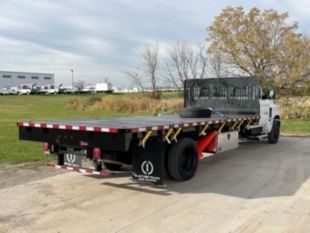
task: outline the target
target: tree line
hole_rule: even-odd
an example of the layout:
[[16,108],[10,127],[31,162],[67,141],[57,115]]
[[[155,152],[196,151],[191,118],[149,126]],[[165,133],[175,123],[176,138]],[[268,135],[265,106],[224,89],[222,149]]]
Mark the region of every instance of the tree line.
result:
[[211,25],[207,29],[207,35],[205,45],[199,46],[195,46],[184,44],[179,44],[171,45],[167,50],[164,56],[159,56],[159,47],[156,45],[149,45],[145,47],[141,53],[141,63],[139,68],[127,71],[126,73],[133,83],[143,91],[146,86],[151,86],[153,97],[157,97],[157,88],[159,83],[163,83],[167,85],[173,86],[178,89],[182,89],[185,80],[189,79],[204,78],[208,76],[220,78],[225,77],[254,76],[260,79],[262,88],[266,90],[274,89],[278,92],[284,94],[291,94],[296,87],[303,87],[304,90],[309,91],[310,85],[310,39],[298,32],[298,23],[288,23],[289,13],[279,13],[274,10],[266,10],[262,11],[257,8],[252,8],[247,12],[241,7],[227,7],[216,17]]

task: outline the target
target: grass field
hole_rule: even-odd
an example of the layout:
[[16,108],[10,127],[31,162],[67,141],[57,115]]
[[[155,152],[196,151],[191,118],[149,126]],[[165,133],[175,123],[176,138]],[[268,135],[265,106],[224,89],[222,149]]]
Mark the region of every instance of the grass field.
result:
[[[18,140],[18,129],[16,125],[16,121],[23,121],[55,119],[67,119],[93,117],[91,118],[97,117],[120,116],[128,115],[130,114],[125,114],[106,112],[95,112],[74,110],[66,108],[66,104],[72,96],[60,95],[55,96],[0,96],[0,163],[7,163],[11,164],[48,159],[50,158],[43,154],[41,148],[41,144],[27,141],[22,141]],[[87,98],[87,96],[77,96],[74,98]]]
[[310,120],[302,120],[292,119],[288,119],[286,120],[282,120],[281,123],[281,130],[282,135],[291,136],[310,136]]
[[[41,144],[27,141],[22,141],[18,140],[18,128],[15,126],[17,121],[45,120],[52,119],[66,119],[89,118],[134,115],[134,113],[121,113],[102,111],[87,111],[70,109],[66,107],[69,99],[74,97],[72,96],[59,95],[55,96],[0,96],[0,163],[4,163],[13,164],[34,161],[43,161],[52,158],[42,153],[41,148]],[[306,135],[310,136],[310,120],[284,120],[282,123],[282,133],[292,135]],[[76,98],[89,98],[89,96],[74,96]],[[175,96],[172,94],[168,94],[171,99]],[[103,93],[102,95],[95,95],[98,97],[103,97]],[[143,114],[147,114],[145,111]]]

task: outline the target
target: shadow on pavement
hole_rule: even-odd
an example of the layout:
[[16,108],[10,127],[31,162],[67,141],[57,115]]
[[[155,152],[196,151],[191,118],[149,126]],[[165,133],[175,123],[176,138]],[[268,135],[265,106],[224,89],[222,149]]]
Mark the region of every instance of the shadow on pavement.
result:
[[278,144],[272,145],[265,142],[253,141],[241,144],[238,149],[217,155],[200,161],[198,171],[193,179],[185,182],[176,182],[172,180],[166,180],[164,186],[157,186],[145,184],[138,184],[134,182],[115,183],[109,182],[104,182],[103,185],[110,186],[117,188],[166,196],[166,195],[196,193],[214,193],[242,198],[259,198],[294,195],[299,188],[310,176],[310,155],[309,150],[310,138],[285,138],[281,139]]

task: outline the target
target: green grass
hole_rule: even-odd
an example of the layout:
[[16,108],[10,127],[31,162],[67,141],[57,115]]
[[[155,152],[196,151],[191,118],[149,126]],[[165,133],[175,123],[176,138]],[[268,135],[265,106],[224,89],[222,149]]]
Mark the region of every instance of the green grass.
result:
[[292,119],[288,119],[286,120],[282,120],[281,123],[281,132],[283,135],[287,135],[304,136],[310,136],[310,120],[302,120]]
[[[48,156],[42,153],[40,143],[18,140],[18,128],[15,122],[22,121],[42,120],[59,119],[97,118],[101,117],[122,116],[132,115],[134,114],[109,112],[101,111],[87,111],[75,110],[66,108],[66,103],[74,96],[60,95],[55,96],[0,96],[0,163],[11,164],[38,161],[46,161],[51,159],[51,156]],[[310,121],[300,120],[282,120],[282,133],[292,135],[310,135]],[[179,96],[181,94],[169,93],[162,94],[167,98],[174,98]],[[87,95],[81,96],[78,95],[73,98],[90,98]],[[100,95],[91,95],[94,96],[103,97],[104,93]],[[129,96],[135,94],[125,94]],[[142,99],[143,95],[139,94]]]
[[[93,118],[117,116],[125,116],[130,114],[114,113],[101,111],[95,112],[74,110],[66,108],[66,104],[73,96],[61,95],[55,96],[0,96],[0,163],[11,164],[36,161],[48,160],[52,158],[42,153],[42,152],[40,143],[18,140],[18,128],[15,122],[22,121],[42,120],[55,119],[68,119],[89,118]],[[87,98],[90,96],[74,96],[76,98]],[[104,94],[96,96],[102,97]]]

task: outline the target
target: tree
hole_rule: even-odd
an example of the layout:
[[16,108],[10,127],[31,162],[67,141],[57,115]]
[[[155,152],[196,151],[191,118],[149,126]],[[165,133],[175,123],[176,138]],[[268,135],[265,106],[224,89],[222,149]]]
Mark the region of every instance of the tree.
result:
[[158,47],[159,46],[153,46],[147,45],[149,46],[145,46],[141,53],[141,66],[137,69],[125,72],[127,76],[131,79],[134,84],[137,85],[143,92],[145,89],[145,83],[149,83],[152,89],[152,95],[153,99],[158,97],[157,86],[159,79],[158,75],[159,69]]
[[253,8],[246,14],[242,7],[233,8],[227,6],[208,29],[209,35],[207,39],[210,43],[208,50],[209,54],[213,54],[219,53],[224,60],[223,62],[232,69],[235,69],[238,75],[245,75],[255,76],[259,78],[264,89],[276,88],[282,90],[293,87],[297,82],[304,81],[305,77],[309,75],[309,64],[310,60],[309,45],[309,40],[295,32],[298,27],[297,23],[290,24],[286,23],[288,17],[288,13],[281,14],[273,10],[266,10],[262,12],[258,8]]
[[80,92],[85,88],[86,84],[84,81],[79,81],[75,82],[74,86],[78,92]]
[[141,75],[141,74],[136,71],[127,71],[126,74],[131,80],[133,84],[137,87],[143,92],[144,92],[144,81]]
[[[292,92],[297,86],[305,86],[309,83],[310,71],[310,40],[306,38],[297,38],[289,36],[286,42],[285,40],[285,45],[287,49],[282,51],[279,56],[282,62],[278,64],[280,66],[279,69],[281,72],[275,79],[275,84],[278,86],[282,93],[288,94],[292,94]],[[291,46],[292,43],[295,46]]]
[[152,90],[152,97],[155,98],[158,96],[157,93],[157,83],[158,79],[157,75],[159,66],[158,65],[158,46],[152,46],[154,47],[148,46],[146,46],[143,51],[142,54],[143,63],[144,67],[144,73],[145,71],[147,77],[151,84]]
[[213,52],[209,57],[209,61],[211,72],[216,76],[214,77],[220,78],[229,76],[228,75],[228,69],[230,68],[227,68],[224,62],[223,54],[219,52]]
[[164,63],[164,71],[167,81],[173,84],[177,89],[183,89],[185,80],[190,79],[197,79],[202,78],[205,76],[207,69],[207,57],[205,53],[205,49],[203,47],[197,48],[193,47],[183,44],[178,44],[170,47],[168,52],[168,56]]

